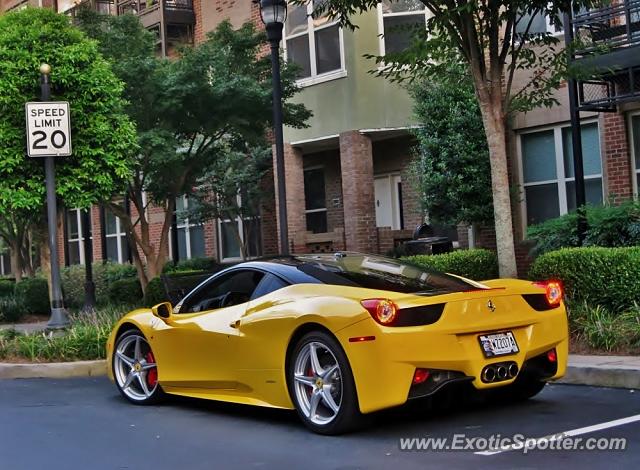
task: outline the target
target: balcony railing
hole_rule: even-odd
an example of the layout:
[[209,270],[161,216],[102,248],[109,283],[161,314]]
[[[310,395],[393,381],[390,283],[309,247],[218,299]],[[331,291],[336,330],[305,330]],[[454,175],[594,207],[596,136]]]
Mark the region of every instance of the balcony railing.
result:
[[573,25],[576,38],[580,40],[582,46],[576,51],[577,55],[595,53],[603,49],[612,49],[640,44],[640,0],[627,0],[610,6],[577,14],[573,20]]
[[[149,11],[158,9],[160,5],[160,0],[126,0],[118,2],[118,14],[131,13],[141,15]],[[193,0],[164,0],[164,7],[165,11],[193,11]]]
[[615,109],[616,105],[626,101],[640,101],[640,0],[629,0],[619,1],[613,0],[612,5],[574,15],[572,26],[575,39],[574,63],[581,72],[582,79],[578,80],[579,90],[580,109],[603,111]]

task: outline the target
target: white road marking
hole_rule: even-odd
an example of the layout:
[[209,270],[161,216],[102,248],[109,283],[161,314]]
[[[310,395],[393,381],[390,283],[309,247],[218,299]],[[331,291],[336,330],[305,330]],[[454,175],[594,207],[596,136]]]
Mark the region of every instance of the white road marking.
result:
[[[575,429],[541,437],[535,440],[536,444],[550,440],[559,440],[567,437],[571,437],[594,432],[631,423],[640,421],[640,414],[624,418]],[[488,456],[493,455],[514,450],[519,450],[522,448],[522,444],[513,444],[493,450],[475,452],[474,454]]]

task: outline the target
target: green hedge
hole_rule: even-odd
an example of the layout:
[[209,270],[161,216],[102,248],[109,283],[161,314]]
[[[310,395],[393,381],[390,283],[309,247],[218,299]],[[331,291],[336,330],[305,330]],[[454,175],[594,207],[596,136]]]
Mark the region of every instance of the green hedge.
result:
[[44,314],[49,313],[50,309],[49,298],[48,283],[44,278],[26,278],[15,284],[15,297],[24,307],[25,313],[36,314]]
[[538,257],[530,268],[529,277],[534,280],[553,279],[560,279],[564,283],[567,296],[575,301],[580,302],[584,301],[594,305],[599,305],[614,312],[619,312],[633,307],[635,302],[640,302],[640,247],[622,248],[584,247],[586,248],[567,248],[547,253]]
[[0,299],[0,322],[7,323],[17,323],[23,316],[26,313],[24,305],[17,299],[12,297],[5,297]]
[[139,304],[143,296],[140,284],[137,278],[127,278],[123,279],[118,279],[109,284],[109,297],[112,302],[116,304]]
[[405,257],[401,259],[421,266],[443,272],[454,274],[475,280],[486,280],[498,277],[498,263],[496,254],[491,251],[483,249],[472,249],[470,250],[459,250],[448,253],[436,255],[421,255]]
[[11,280],[5,279],[0,279],[0,298],[14,297],[15,286],[15,282]]
[[175,265],[170,262],[166,264],[163,270],[164,273],[176,273],[190,271],[202,271],[206,272],[217,271],[221,265],[215,258],[190,258],[192,259],[181,260]]
[[[616,206],[587,206],[587,212],[588,228],[583,246],[622,247],[640,245],[640,201],[626,203]],[[580,246],[577,234],[577,214],[573,212],[563,216],[529,227],[527,233],[527,238],[535,242],[532,252],[534,256],[562,248]]]
[[[116,281],[122,279],[133,279],[137,278],[137,273],[135,267],[129,264],[120,264],[111,262],[103,263],[97,262],[93,264],[93,275],[96,291],[96,300],[99,305],[107,305],[110,301],[110,297],[109,293],[111,284]],[[62,285],[65,301],[65,305],[69,307],[79,307],[83,305],[84,298],[85,269],[84,265],[72,265],[61,270]]]
[[149,307],[153,306],[157,304],[168,300],[165,289],[160,277],[155,277],[148,283],[146,291],[144,297],[144,305]]

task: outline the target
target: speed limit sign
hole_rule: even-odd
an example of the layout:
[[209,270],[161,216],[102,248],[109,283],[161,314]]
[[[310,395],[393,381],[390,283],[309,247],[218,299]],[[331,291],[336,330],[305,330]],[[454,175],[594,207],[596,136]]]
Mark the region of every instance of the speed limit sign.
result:
[[70,115],[68,102],[28,102],[25,106],[26,110],[27,144],[27,154],[31,157],[64,156],[71,156]]

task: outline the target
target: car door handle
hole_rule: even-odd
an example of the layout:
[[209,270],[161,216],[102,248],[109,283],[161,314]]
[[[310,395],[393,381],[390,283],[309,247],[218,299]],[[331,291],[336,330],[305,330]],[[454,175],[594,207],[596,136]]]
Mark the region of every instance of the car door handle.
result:
[[232,328],[238,328],[240,325],[240,320],[236,320],[236,321],[230,323],[229,326]]

